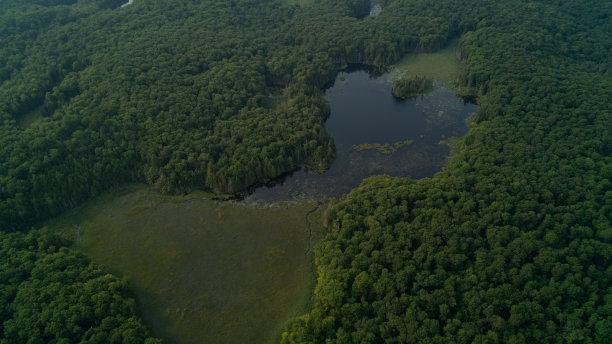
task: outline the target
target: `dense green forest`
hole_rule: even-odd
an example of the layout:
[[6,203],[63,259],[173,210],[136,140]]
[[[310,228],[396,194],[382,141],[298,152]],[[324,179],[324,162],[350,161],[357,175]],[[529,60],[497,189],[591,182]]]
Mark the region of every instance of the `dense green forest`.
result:
[[[330,110],[322,97],[322,87],[332,81],[340,67],[349,61],[382,65],[398,59],[404,52],[439,48],[449,37],[477,24],[480,13],[465,19],[455,2],[425,4],[397,2],[389,5],[388,15],[361,19],[369,7],[368,0],[317,2],[310,7],[284,6],[276,1],[177,1],[147,0],[122,8],[114,8],[105,1],[83,0],[66,2],[8,1],[0,19],[2,79],[0,87],[0,116],[2,123],[0,158],[0,225],[10,230],[25,228],[36,221],[54,216],[115,185],[128,181],[144,181],[164,192],[185,192],[195,188],[235,194],[303,165],[322,170],[335,158],[334,144],[322,125]],[[267,95],[282,91],[287,101],[274,106]],[[438,12],[455,13],[444,19],[437,16]]]
[[[0,341],[65,342],[81,341],[143,341],[148,337],[121,282],[103,272],[50,235],[27,230],[38,221],[55,216],[112,187],[128,181],[143,181],[166,193],[187,192],[195,188],[236,195],[302,165],[324,170],[334,159],[334,143],[322,126],[329,113],[322,90],[348,62],[385,66],[406,53],[439,49],[449,38],[460,35],[459,54],[466,64],[459,85],[476,93],[481,107],[474,125],[444,171],[431,179],[415,181],[377,177],[369,180],[331,210],[330,232],[317,250],[316,302],[312,312],[288,324],[284,342],[561,343],[608,343],[612,335],[612,193],[609,182],[612,175],[612,66],[612,4],[608,1],[533,1],[387,0],[379,17],[366,17],[371,2],[362,0],[315,1],[308,7],[272,0],[138,0],[122,9],[116,0],[5,0],[0,3],[0,229],[22,233],[2,234],[2,328]],[[273,94],[283,94],[284,102],[271,101]],[[35,323],[40,332],[25,330]]]
[[68,242],[45,230],[33,230],[26,234],[20,233],[0,234],[0,343],[135,343],[155,344],[162,341],[149,337],[149,332],[140,319],[136,311],[136,302],[129,294],[125,283],[92,263],[83,255],[75,253],[67,248]]
[[311,313],[292,321],[284,335],[284,343],[609,343],[612,339],[612,157],[611,20],[611,2],[540,2],[503,4],[460,39],[460,52],[467,65],[461,82],[477,89],[480,108],[475,125],[461,143],[461,151],[453,156],[445,171],[430,179],[414,181],[384,177],[370,178],[333,208],[329,233],[317,251],[317,303]]

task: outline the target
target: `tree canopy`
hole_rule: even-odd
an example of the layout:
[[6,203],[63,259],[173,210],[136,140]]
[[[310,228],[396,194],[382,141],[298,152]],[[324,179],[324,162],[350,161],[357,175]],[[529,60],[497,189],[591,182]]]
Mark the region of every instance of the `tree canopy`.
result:
[[373,176],[331,209],[329,233],[316,250],[318,283],[315,290],[316,302],[311,312],[290,322],[281,340],[285,343],[606,343],[612,339],[612,206],[611,175],[612,112],[609,100],[612,96],[610,63],[612,36],[603,32],[609,29],[610,3],[534,2],[499,3],[490,16],[462,35],[458,51],[467,64],[461,82],[477,90],[480,107],[475,123],[446,168],[433,178],[415,181]]
[[66,246],[70,243],[44,229],[33,230],[26,234],[22,233],[0,234],[0,339],[0,343],[135,343],[153,344],[162,342],[149,336],[149,332],[140,319],[136,309],[136,302],[129,294],[125,283],[91,262],[83,255],[73,252]]
[[[54,216],[122,182],[143,181],[166,193],[186,192],[198,188],[236,195],[302,165],[324,170],[335,158],[334,143],[322,126],[330,111],[322,96],[324,88],[348,62],[384,67],[404,54],[441,48],[450,37],[461,35],[458,54],[466,62],[460,83],[476,94],[480,108],[472,127],[443,172],[422,181],[373,177],[332,208],[329,232],[316,251],[317,280],[314,309],[288,325],[282,341],[289,343],[417,342],[428,343],[608,343],[612,337],[612,189],[612,137],[611,2],[603,0],[590,1],[394,0],[380,1],[384,8],[377,17],[366,17],[369,0],[315,1],[310,5],[289,5],[279,0],[138,0],[125,8],[116,0],[7,0],[0,2],[0,223],[2,244],[2,342],[154,341],[140,322],[122,283],[42,231],[26,231],[36,222]],[[270,100],[273,93],[285,96],[281,103]]]
[[[323,170],[335,157],[334,143],[322,126],[329,112],[322,90],[345,63],[365,63],[382,66],[409,52],[439,48],[449,37],[475,25],[484,10],[464,19],[458,5],[451,1],[424,6],[418,3],[390,2],[386,12],[375,18],[366,17],[369,0],[317,1],[311,6],[284,5],[278,1],[182,1],[146,0],[121,8],[115,2],[96,0],[64,1],[28,1],[6,1],[0,20],[0,67],[0,122],[2,126],[0,141],[0,227],[11,230],[25,229],[37,220],[52,217],[118,184],[129,181],[143,181],[167,193],[185,192],[197,188],[236,195],[302,165]],[[282,91],[286,99],[280,105],[270,101],[269,94]]]
[[433,82],[425,77],[417,75],[416,76],[404,77],[394,80],[392,84],[392,94],[395,98],[403,100],[410,97],[415,97],[421,95],[430,91],[433,89]]

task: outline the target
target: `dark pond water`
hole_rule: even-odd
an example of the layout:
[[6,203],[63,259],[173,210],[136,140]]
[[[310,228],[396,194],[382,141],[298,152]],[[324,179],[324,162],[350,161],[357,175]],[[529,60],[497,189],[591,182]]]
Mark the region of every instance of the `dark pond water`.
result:
[[[365,71],[341,72],[332,87],[327,90],[326,96],[331,108],[331,115],[326,124],[326,129],[334,139],[338,157],[329,170],[321,174],[304,170],[294,172],[272,186],[265,186],[257,189],[245,200],[255,202],[270,202],[288,200],[296,198],[314,198],[339,197],[359,185],[364,178],[374,175],[385,174],[393,176],[417,178],[430,177],[441,170],[450,151],[449,147],[439,142],[450,137],[460,137],[467,133],[466,119],[477,110],[477,105],[467,104],[452,91],[439,85],[430,93],[421,97],[398,102],[391,94],[391,78],[387,75],[372,77]],[[402,146],[392,153],[387,148],[387,155],[376,149],[356,150],[352,145],[373,144],[393,144],[407,140],[415,140],[412,144]]]

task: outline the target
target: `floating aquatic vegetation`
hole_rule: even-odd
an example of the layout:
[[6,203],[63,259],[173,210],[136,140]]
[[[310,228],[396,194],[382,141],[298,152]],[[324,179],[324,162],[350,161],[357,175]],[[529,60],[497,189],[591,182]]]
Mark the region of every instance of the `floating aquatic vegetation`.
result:
[[370,150],[374,149],[378,151],[383,154],[389,154],[397,152],[402,147],[411,145],[415,140],[406,140],[404,141],[399,141],[392,144],[387,143],[385,144],[376,143],[372,144],[366,144],[352,145],[352,147],[355,151],[360,152],[366,150]]

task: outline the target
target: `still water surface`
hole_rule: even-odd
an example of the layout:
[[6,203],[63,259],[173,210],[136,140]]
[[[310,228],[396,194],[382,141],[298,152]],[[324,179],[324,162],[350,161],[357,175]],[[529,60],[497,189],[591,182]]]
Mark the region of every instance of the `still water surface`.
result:
[[[289,200],[293,198],[312,198],[339,197],[359,185],[364,178],[374,175],[385,174],[392,176],[418,178],[429,177],[441,170],[450,151],[449,147],[439,142],[450,137],[460,137],[467,133],[466,119],[478,109],[474,104],[467,104],[451,90],[438,85],[433,92],[418,98],[398,101],[391,94],[391,75],[372,76],[364,70],[350,72],[341,72],[333,85],[325,93],[331,108],[331,115],[325,125],[327,131],[334,139],[338,157],[329,169],[321,174],[311,171],[302,170],[294,172],[271,186],[258,188],[249,196],[245,198],[247,202],[269,202]],[[401,147],[396,152],[385,154],[375,149],[356,151],[352,145],[371,144],[392,144],[407,140],[415,140],[411,145]]]

